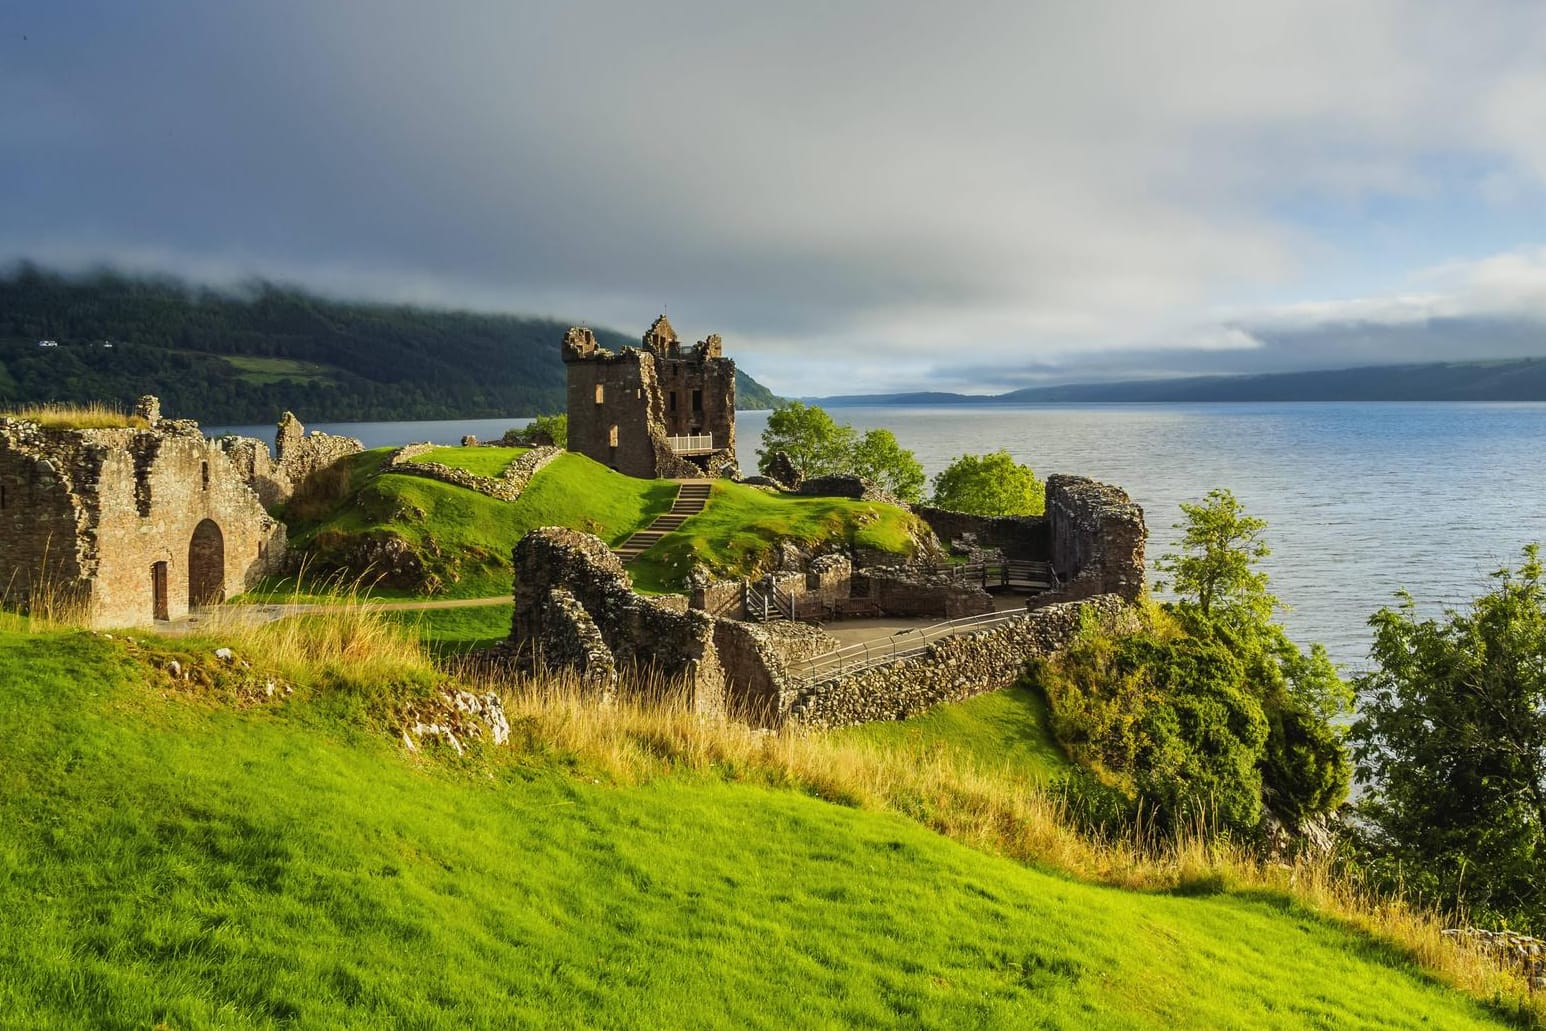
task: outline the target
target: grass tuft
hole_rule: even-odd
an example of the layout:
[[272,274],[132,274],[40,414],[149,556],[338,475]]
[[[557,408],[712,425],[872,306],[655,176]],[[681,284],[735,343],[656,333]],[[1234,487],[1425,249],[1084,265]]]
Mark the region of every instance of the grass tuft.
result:
[[59,403],[31,404],[0,411],[0,416],[37,423],[44,428],[57,429],[148,428],[148,423],[141,417],[123,412],[119,407],[99,402],[83,404]]

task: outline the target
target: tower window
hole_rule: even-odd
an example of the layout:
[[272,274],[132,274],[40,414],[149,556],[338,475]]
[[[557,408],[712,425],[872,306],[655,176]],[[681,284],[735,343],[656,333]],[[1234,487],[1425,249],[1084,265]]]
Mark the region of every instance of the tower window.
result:
[[692,407],[694,412],[698,412],[702,411],[703,405],[702,400],[702,390],[694,390],[692,393]]
[[611,425],[609,433],[609,446],[614,448],[618,446],[619,438],[618,425]]
[[201,490],[208,492],[210,485],[210,467],[208,461],[204,461],[201,465]]
[[595,403],[599,405],[604,403],[604,386],[598,383],[595,387]]
[[672,391],[669,395],[669,411],[673,412],[677,411],[678,405],[678,395],[676,391]]

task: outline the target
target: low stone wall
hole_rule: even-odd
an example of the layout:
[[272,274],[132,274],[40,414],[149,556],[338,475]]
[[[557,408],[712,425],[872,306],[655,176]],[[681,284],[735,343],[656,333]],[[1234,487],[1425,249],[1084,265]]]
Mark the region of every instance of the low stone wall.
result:
[[948,620],[991,612],[995,608],[992,596],[978,584],[955,579],[947,572],[931,573],[904,567],[864,569],[853,577],[852,597],[870,600],[884,615],[902,617],[937,616]]
[[1048,561],[1051,557],[1051,541],[1049,519],[1045,516],[1021,516],[997,517],[981,516],[916,504],[911,510],[925,521],[946,546],[967,537],[974,538],[980,547],[998,549],[1006,559],[1021,561]]
[[801,685],[787,677],[788,665],[832,651],[838,643],[819,628],[799,623],[780,622],[757,624],[718,619],[715,624],[715,643],[727,687],[727,711],[734,717],[757,726],[773,727],[780,726]]
[[563,449],[552,447],[534,448],[517,457],[498,477],[488,477],[438,463],[417,461],[417,457],[437,449],[439,445],[427,443],[416,443],[399,448],[390,455],[386,463],[390,471],[432,479],[468,489],[502,501],[516,501],[539,471],[564,453]]
[[793,492],[803,496],[839,497],[885,503],[904,508],[909,507],[877,485],[858,476],[846,475],[828,475],[803,480]]
[[1067,646],[1077,632],[1087,609],[1104,617],[1114,616],[1123,606],[1123,598],[1109,595],[1084,601],[1051,605],[979,631],[948,638],[931,645],[923,655],[878,668],[851,673],[803,690],[790,706],[789,722],[815,727],[832,728],[877,721],[905,719],[943,703],[957,701],[1010,686],[1021,676],[1030,657],[1051,654]]
[[706,613],[712,616],[729,619],[741,619],[745,617],[745,586],[740,580],[721,580],[706,583],[692,588],[689,595],[689,607]]

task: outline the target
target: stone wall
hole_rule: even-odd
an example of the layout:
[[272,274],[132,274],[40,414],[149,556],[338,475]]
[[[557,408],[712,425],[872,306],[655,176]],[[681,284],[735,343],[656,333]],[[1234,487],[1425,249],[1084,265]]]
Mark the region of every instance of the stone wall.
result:
[[871,600],[880,612],[888,616],[938,616],[948,620],[991,612],[995,608],[992,596],[978,584],[957,579],[947,571],[932,573],[904,567],[864,569],[854,576],[851,597]]
[[0,418],[0,556],[0,589],[11,603],[39,603],[36,593],[43,583],[85,606],[84,616],[95,625],[143,625],[157,618],[182,618],[192,605],[216,602],[241,591],[283,564],[286,547],[285,527],[269,516],[242,472],[219,445],[204,438],[195,422],[156,418],[147,428],[47,429],[26,421]]
[[[583,669],[592,682],[609,681],[608,689],[646,687],[652,677],[685,690],[693,710],[707,715],[726,711],[725,676],[715,644],[716,620],[702,612],[683,611],[633,593],[627,573],[605,543],[593,536],[564,528],[545,527],[525,535],[515,549],[516,588],[511,643],[517,651],[543,667],[556,670],[575,667],[574,654],[583,652]],[[553,602],[554,593],[562,591],[558,604]]]
[[911,510],[925,521],[946,546],[967,538],[975,539],[979,548],[997,548],[1006,559],[1021,561],[1049,561],[1051,557],[1050,519],[1044,516],[992,517],[957,512],[923,505],[914,505]]
[[689,606],[712,616],[729,619],[741,619],[745,617],[745,587],[743,581],[733,580],[707,581],[691,588],[689,595]]
[[1121,609],[1124,600],[1113,595],[1082,601],[1050,605],[977,632],[948,638],[931,645],[923,655],[878,668],[851,673],[803,689],[790,705],[789,720],[800,725],[831,728],[884,720],[904,720],[942,703],[960,700],[1008,687],[1021,676],[1030,657],[1049,655],[1066,646],[1079,629],[1086,610],[1107,618]]
[[274,453],[258,438],[231,436],[219,438],[218,445],[266,509],[274,510],[286,503],[309,478],[331,467],[339,461],[365,449],[358,439],[313,431],[308,434],[293,413],[285,412],[277,425]]
[[515,501],[521,496],[537,473],[563,454],[563,450],[555,447],[535,447],[518,456],[498,477],[489,477],[439,463],[417,461],[418,457],[436,449],[438,444],[416,443],[399,448],[389,456],[385,465],[393,472],[432,479],[468,489],[502,501]]
[[1143,512],[1122,489],[1080,476],[1054,475],[1047,478],[1046,501],[1051,534],[1051,563],[1064,584],[1056,594],[1063,601],[1110,593],[1135,601],[1146,588],[1145,554],[1146,530]]

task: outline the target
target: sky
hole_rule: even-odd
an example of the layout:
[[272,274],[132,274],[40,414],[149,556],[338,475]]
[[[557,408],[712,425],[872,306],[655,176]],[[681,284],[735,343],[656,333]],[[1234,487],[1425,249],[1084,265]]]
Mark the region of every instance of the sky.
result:
[[788,396],[932,389],[986,392],[1063,382],[1546,354],[1546,14],[1528,2],[1062,3],[783,2],[778,4],[353,0],[5,0],[0,5],[0,261],[28,260],[67,271],[105,265],[222,285],[267,278],[334,295],[545,315],[640,333],[663,310],[686,338],[719,332],[741,367]]

